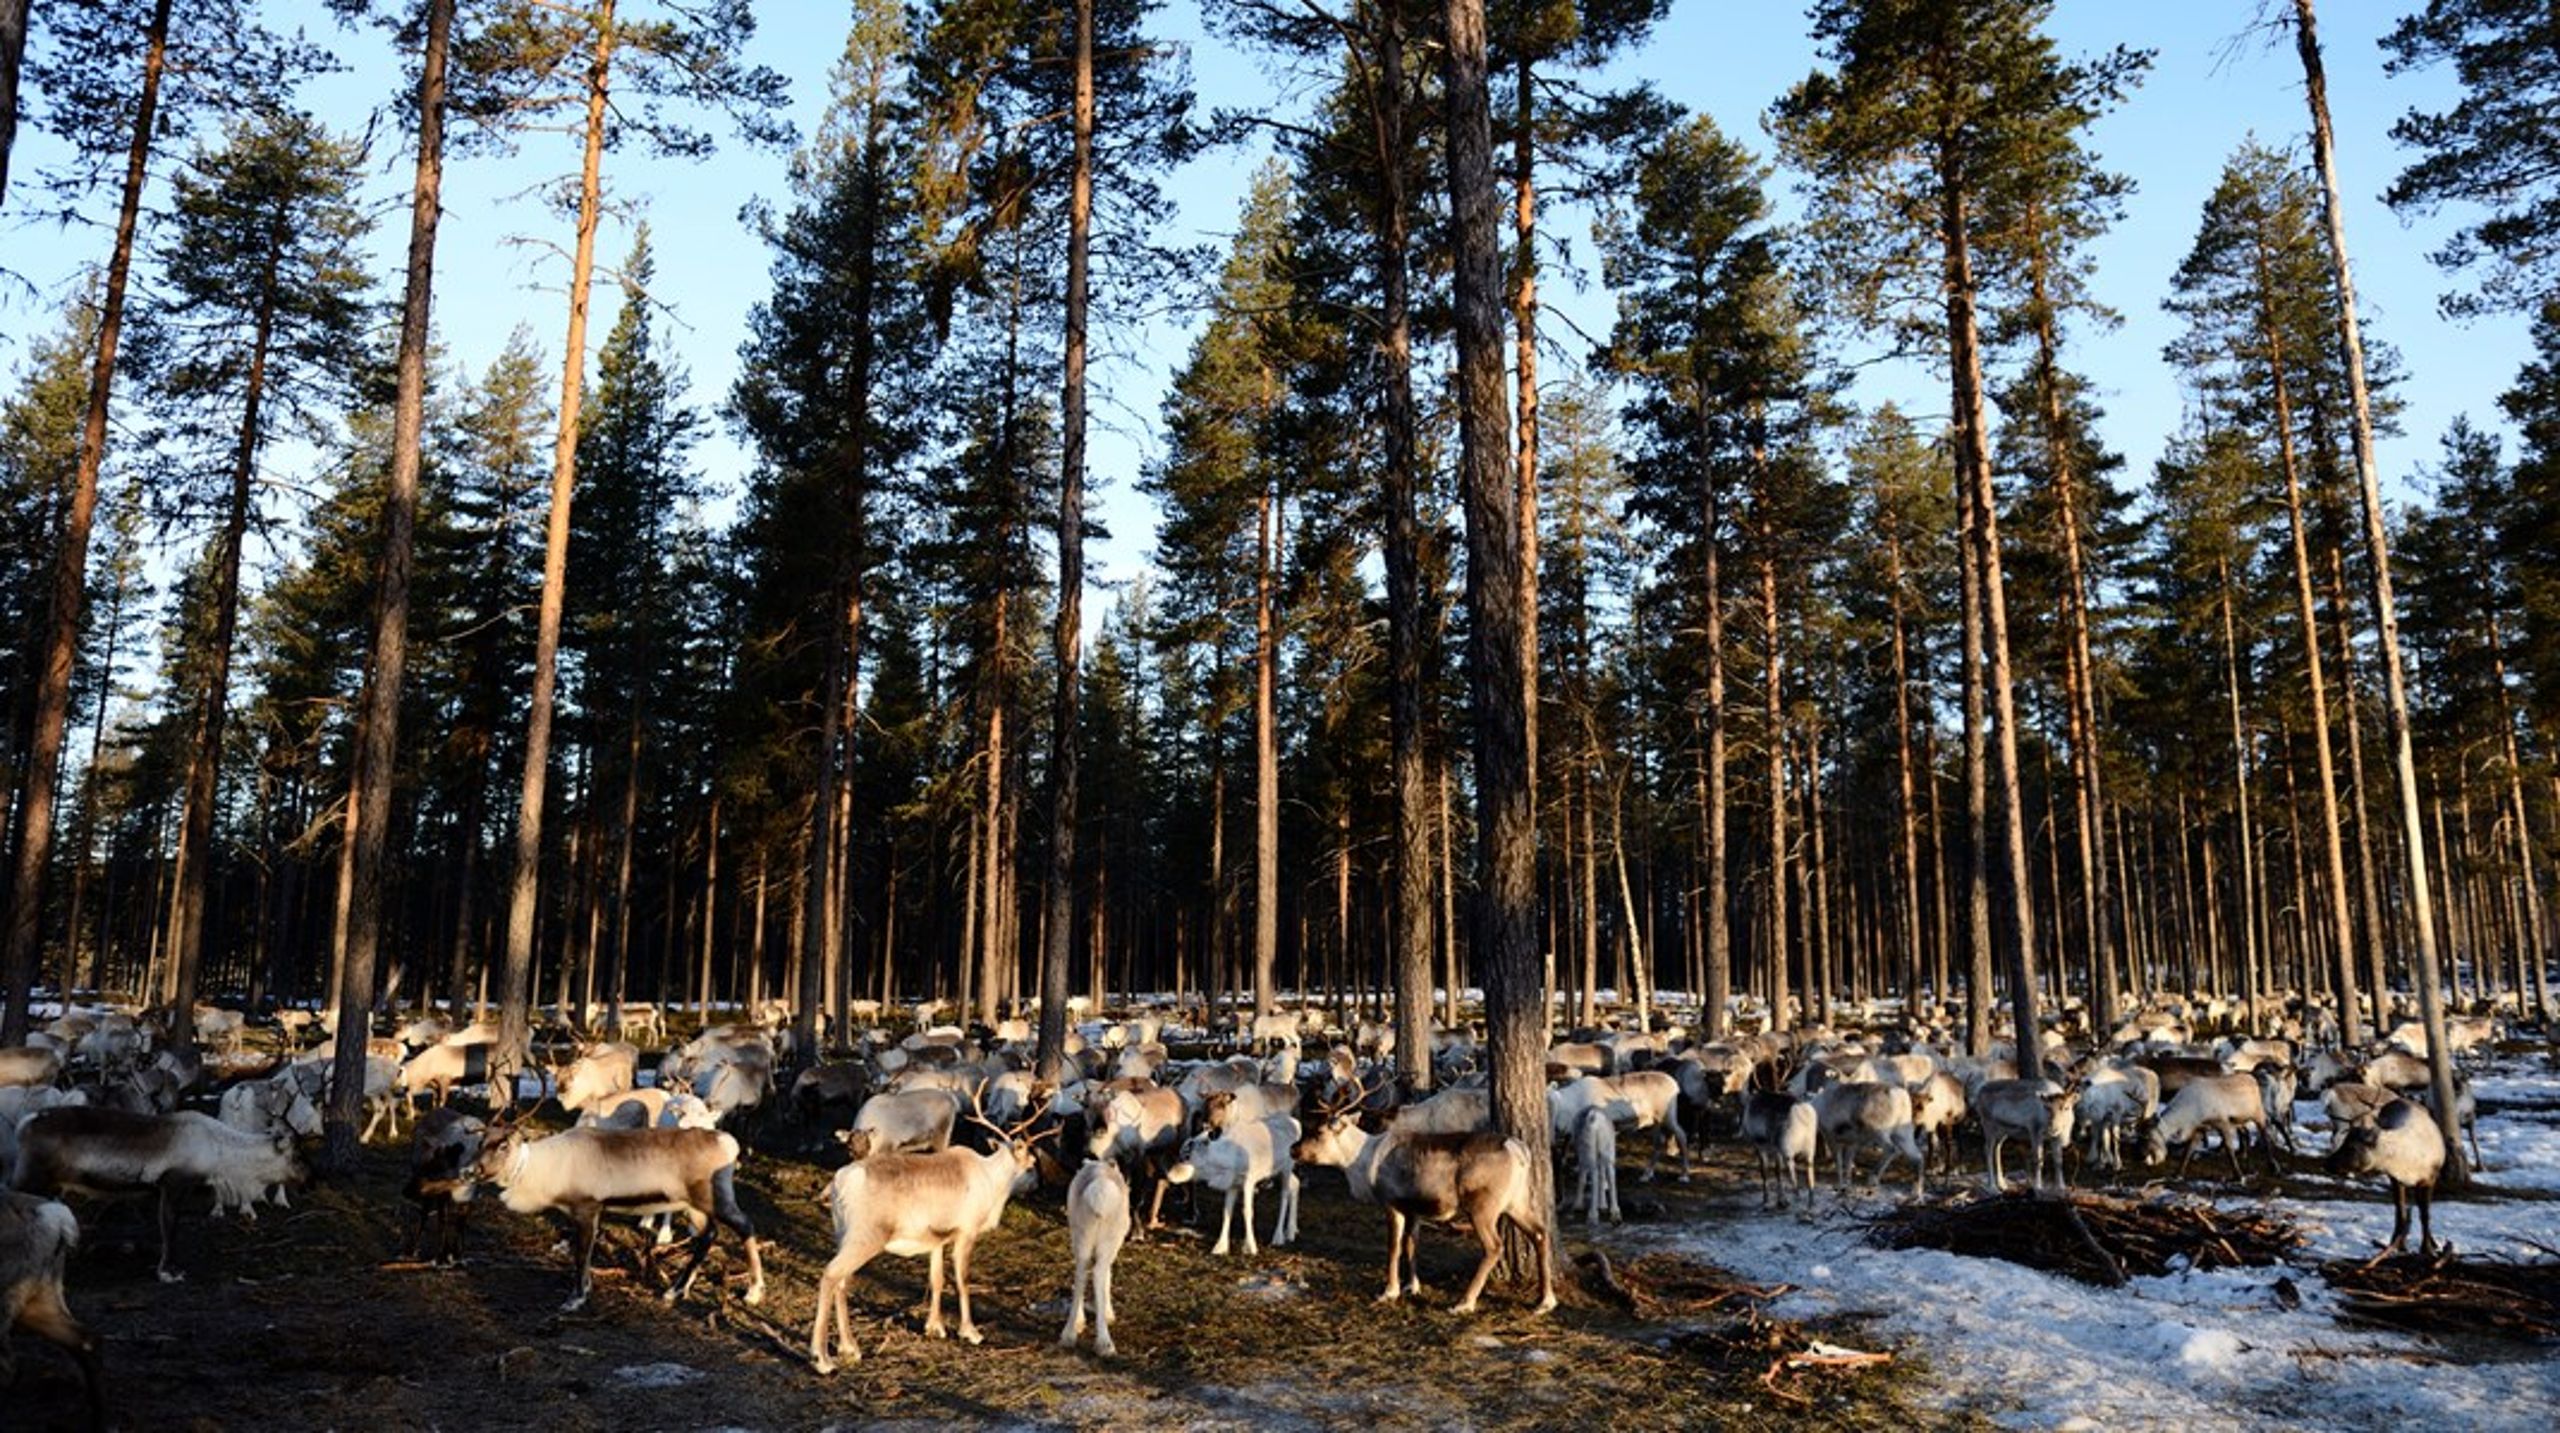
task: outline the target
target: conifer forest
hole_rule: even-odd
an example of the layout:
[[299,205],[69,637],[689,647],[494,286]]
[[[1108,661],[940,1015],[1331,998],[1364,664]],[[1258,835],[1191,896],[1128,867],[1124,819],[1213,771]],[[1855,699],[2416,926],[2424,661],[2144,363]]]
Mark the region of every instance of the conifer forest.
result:
[[[212,1427],[1473,1426],[2549,1427],[2560,1414],[2560,907],[2560,13],[2544,0],[2248,0],[2152,7],[2024,0],[0,0],[0,1427]],[[674,1209],[682,1276],[597,1220]],[[933,1333],[951,1246],[964,1344],[913,1338],[930,1247]]]

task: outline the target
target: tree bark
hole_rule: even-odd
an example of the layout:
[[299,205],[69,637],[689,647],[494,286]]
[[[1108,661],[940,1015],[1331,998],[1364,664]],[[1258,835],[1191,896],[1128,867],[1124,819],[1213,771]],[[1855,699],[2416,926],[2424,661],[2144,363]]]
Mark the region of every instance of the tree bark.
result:
[[2005,843],[2011,882],[2010,999],[2020,1077],[2037,1079],[2042,1071],[2037,1007],[2033,898],[2018,751],[2018,723],[2011,663],[1995,489],[1989,456],[1968,210],[1968,182],[1951,137],[1940,143],[1940,217],[1951,375],[1956,421],[1957,462],[1973,497],[1972,536],[1987,656],[1986,686],[1996,724]]
[[31,0],[0,0],[0,205],[4,205],[11,158],[17,126],[21,66],[27,38]]
[[2282,333],[2275,317],[2269,254],[2262,234],[2254,244],[2261,340],[2266,346],[2280,464],[2283,473],[2298,621],[2301,625],[2313,737],[2330,921],[2333,927],[2332,956],[2343,1042],[2350,1047],[2363,1044],[2353,946],[2354,929],[2338,804],[2326,680],[2320,644],[2289,381]]
[[[1515,178],[1515,283],[1513,291],[1517,407],[1517,519],[1523,572],[1519,597],[1523,630],[1534,633],[1538,625],[1540,569],[1537,480],[1539,475],[1538,314],[1536,241],[1535,114],[1532,60],[1525,51],[1517,61],[1514,148]],[[1535,806],[1539,751],[1539,675],[1535,641],[1526,644],[1521,679],[1525,695],[1527,758],[1533,810]]]
[[[1446,0],[1443,62],[1453,243],[1461,486],[1467,539],[1468,662],[1476,742],[1478,818],[1478,910],[1474,945],[1485,981],[1492,1110],[1497,1130],[1542,1153],[1550,1141],[1544,1070],[1546,1026],[1536,928],[1535,828],[1530,774],[1528,693],[1521,674],[1535,647],[1534,613],[1524,621],[1522,603],[1526,556],[1519,536],[1522,516],[1503,388],[1501,272],[1490,128],[1483,0]],[[1551,1162],[1535,1156],[1529,1162],[1533,1205],[1548,1225],[1549,1267],[1557,1258]]]
[[1055,1082],[1061,1069],[1075,915],[1081,624],[1086,423],[1086,353],[1095,112],[1093,58],[1094,0],[1076,0],[1073,114],[1073,164],[1070,186],[1062,425],[1063,464],[1058,531],[1058,587],[1053,640],[1055,683],[1051,761],[1051,846],[1041,961],[1037,1067],[1039,1079]]
[[181,826],[178,882],[172,923],[173,1013],[169,1035],[171,1046],[184,1054],[194,1049],[193,1013],[202,974],[205,908],[214,865],[211,848],[232,655],[237,630],[240,574],[253,499],[256,464],[264,434],[263,408],[273,332],[276,274],[270,263],[254,317],[245,377],[243,411],[236,438],[227,501],[217,551],[210,663],[192,727],[184,819]]
[[89,543],[107,438],[107,420],[141,198],[145,186],[167,48],[172,0],[156,0],[150,19],[144,71],[123,184],[115,239],[108,264],[87,406],[72,490],[62,513],[46,617],[43,664],[38,674],[29,744],[24,759],[24,787],[16,811],[19,839],[12,879],[5,961],[0,963],[0,998],[8,1006],[0,1016],[0,1046],[20,1045],[31,1027],[30,1006],[40,947],[43,886],[51,858],[53,820],[71,684],[81,630]]
[[612,56],[618,37],[614,0],[601,0],[596,17],[595,45],[586,75],[585,141],[571,275],[561,397],[549,497],[544,564],[517,820],[509,879],[509,907],[505,955],[506,977],[501,1009],[501,1045],[509,1061],[526,1059],[530,1037],[529,989],[534,947],[546,792],[557,675],[557,653],[563,610],[595,238],[600,215],[601,170]]
[[1400,6],[1381,7],[1376,28],[1378,52],[1369,69],[1378,182],[1377,227],[1384,393],[1385,569],[1388,601],[1391,780],[1395,796],[1390,947],[1395,994],[1397,1075],[1409,1092],[1427,1090],[1431,1084],[1432,906],[1431,796],[1424,747],[1424,691],[1428,648],[1422,587],[1422,536],[1418,513],[1417,420],[1412,377],[1409,211],[1405,166],[1411,147],[1404,107],[1407,43]]
[[2394,758],[2408,861],[2409,893],[2416,934],[2415,964],[2421,1015],[2428,1034],[2430,1077],[2436,1115],[2447,1145],[2444,1182],[2458,1189],[2468,1178],[2461,1156],[2451,1061],[2445,1042],[2445,1015],[2432,912],[2433,898],[2421,823],[2418,790],[2385,517],[2379,487],[2366,368],[2336,170],[2334,144],[2313,0],[2295,0],[2297,50],[2304,69],[2316,169],[2320,175],[2353,419],[2351,427],[2369,557],[2371,592],[2384,672],[2386,721]]
[[408,604],[422,447],[435,247],[440,207],[446,60],[456,0],[430,0],[418,92],[420,127],[396,382],[392,460],[385,499],[384,550],[371,662],[363,696],[362,739],[349,837],[354,850],[346,958],[337,1000],[333,1085],[326,1115],[327,1162],[338,1171],[352,1167],[361,1119],[375,967],[382,923],[399,700],[405,675]]
[[[1258,496],[1257,533],[1255,700],[1255,880],[1254,999],[1256,1016],[1269,1014],[1275,1006],[1279,905],[1279,807],[1275,692],[1277,655],[1275,601],[1278,503],[1267,476]],[[1300,985],[1308,984],[1302,971]]]

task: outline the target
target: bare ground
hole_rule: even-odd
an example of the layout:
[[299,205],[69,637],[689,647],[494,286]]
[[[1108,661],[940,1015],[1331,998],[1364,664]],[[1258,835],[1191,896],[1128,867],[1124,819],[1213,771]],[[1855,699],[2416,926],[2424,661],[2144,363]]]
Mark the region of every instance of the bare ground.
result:
[[[1812,1335],[1859,1344],[1857,1329],[1752,1328],[1723,1313],[1646,1322],[1605,1299],[1575,1297],[1549,1318],[1527,1317],[1520,1292],[1496,1283],[1476,1317],[1448,1313],[1473,1248],[1438,1232],[1424,1236],[1425,1297],[1376,1307],[1386,1228],[1378,1211],[1351,1205],[1335,1172],[1308,1174],[1299,1248],[1212,1260],[1201,1235],[1172,1231],[1121,1255],[1114,1362],[1057,1348],[1069,1262],[1056,1192],[1019,1200],[979,1250],[976,1306],[984,1347],[922,1338],[923,1261],[881,1257],[855,1279],[852,1295],[864,1360],[822,1380],[804,1357],[816,1270],[826,1255],[825,1162],[786,1152],[797,1133],[777,1122],[746,1163],[741,1196],[768,1242],[769,1299],[757,1310],[742,1304],[743,1261],[724,1244],[689,1301],[662,1305],[627,1233],[608,1236],[596,1297],[581,1314],[560,1314],[570,1275],[556,1224],[482,1208],[461,1270],[428,1269],[400,1259],[408,1215],[397,1194],[402,1155],[375,1149],[352,1181],[314,1188],[253,1226],[209,1223],[194,1203],[179,1227],[183,1284],[157,1284],[144,1206],[81,1206],[86,1236],[69,1278],[74,1309],[103,1339],[112,1427],[157,1429],[814,1429],[826,1427],[1247,1428],[1861,1427],[1918,1421],[1905,1402],[1916,1370],[1818,1371],[1763,1384],[1773,1356]],[[17,1382],[0,1393],[0,1429],[78,1427],[78,1377],[56,1350],[20,1337]],[[1728,1155],[1692,1189],[1626,1183],[1631,1217],[1694,1218],[1746,1186]]]

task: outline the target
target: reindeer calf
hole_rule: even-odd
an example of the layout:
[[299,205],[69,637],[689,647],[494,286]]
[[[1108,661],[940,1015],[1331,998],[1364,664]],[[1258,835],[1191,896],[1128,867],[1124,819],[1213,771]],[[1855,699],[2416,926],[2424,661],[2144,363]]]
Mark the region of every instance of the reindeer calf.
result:
[[1117,1353],[1109,1328],[1114,1315],[1112,1296],[1113,1267],[1131,1229],[1130,1187],[1117,1165],[1106,1159],[1088,1159],[1069,1186],[1066,1201],[1073,1261],[1071,1310],[1058,1341],[1061,1347],[1073,1347],[1084,1331],[1088,1292],[1092,1301],[1095,1353],[1108,1359]]

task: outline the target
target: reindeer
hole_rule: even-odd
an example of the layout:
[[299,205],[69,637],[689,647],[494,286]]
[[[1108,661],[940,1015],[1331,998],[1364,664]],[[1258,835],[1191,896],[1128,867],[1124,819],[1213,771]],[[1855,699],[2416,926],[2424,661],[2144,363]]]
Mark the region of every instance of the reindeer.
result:
[[830,1185],[828,1197],[837,1249],[821,1273],[810,1339],[811,1364],[820,1375],[831,1374],[837,1366],[830,1352],[830,1332],[847,1361],[859,1361],[845,1289],[852,1276],[882,1251],[907,1257],[928,1255],[930,1299],[925,1334],[943,1337],[942,1303],[944,1249],[949,1248],[958,1292],[960,1338],[973,1345],[982,1342],[969,1306],[969,1262],[978,1240],[998,1226],[1011,1195],[1035,1174],[1033,1140],[1024,1137],[1034,1119],[1008,1129],[985,1121],[982,1106],[971,1117],[996,1135],[996,1147],[985,1153],[952,1147],[925,1154],[879,1153],[839,1168]]

